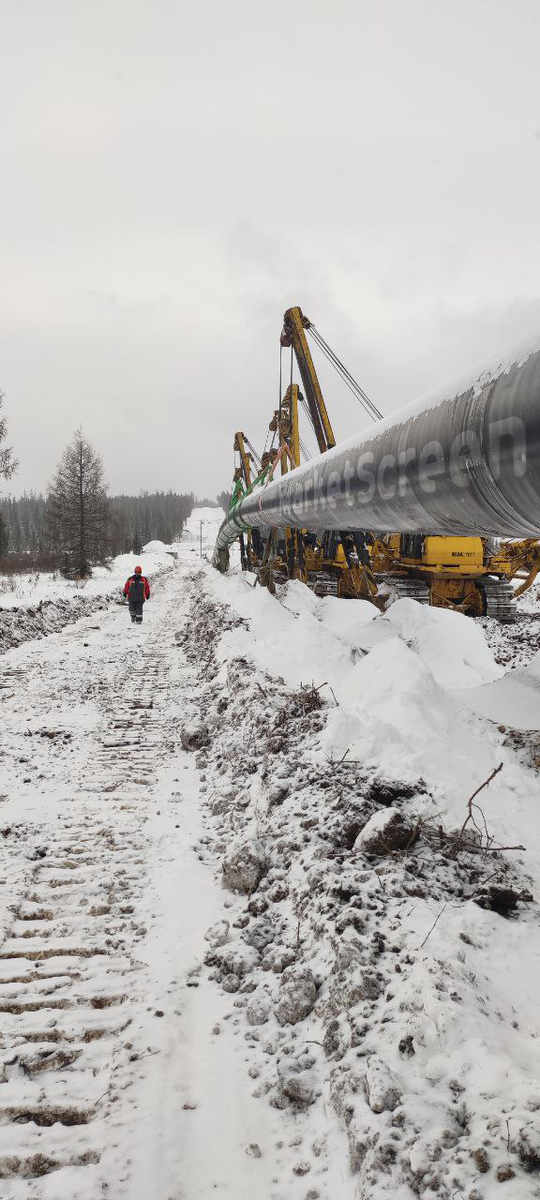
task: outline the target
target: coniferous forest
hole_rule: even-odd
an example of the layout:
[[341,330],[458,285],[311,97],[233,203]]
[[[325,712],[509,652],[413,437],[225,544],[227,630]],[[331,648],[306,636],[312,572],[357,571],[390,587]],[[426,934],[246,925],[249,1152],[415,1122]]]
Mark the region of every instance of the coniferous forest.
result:
[[[194,507],[193,494],[180,494],[170,491],[164,492],[143,492],[136,496],[122,495],[110,497],[107,518],[107,544],[110,555],[131,551],[139,552],[148,541],[159,540],[167,544],[180,537],[185,522]],[[31,560],[54,552],[57,548],[48,520],[47,498],[42,494],[31,492],[18,497],[0,495],[0,555],[26,555]]]

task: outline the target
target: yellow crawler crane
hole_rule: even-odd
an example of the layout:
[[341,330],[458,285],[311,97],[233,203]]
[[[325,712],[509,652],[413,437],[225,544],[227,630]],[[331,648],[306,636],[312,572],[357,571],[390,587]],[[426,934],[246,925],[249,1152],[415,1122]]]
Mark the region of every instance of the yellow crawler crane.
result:
[[[425,536],[393,534],[374,540],[371,549],[371,563],[381,593],[386,591],[389,598],[407,596],[436,607],[448,608],[473,616],[489,615],[505,623],[515,621],[517,614],[515,599],[532,585],[540,569],[540,546],[537,540],[508,541],[495,544],[486,538]],[[512,586],[517,579],[518,587]]]
[[[377,588],[371,574],[368,552],[361,535],[329,532],[319,535],[309,531],[290,528],[278,530],[269,527],[262,531],[255,528],[239,536],[243,568],[254,571],[262,584],[270,589],[290,578],[301,579],[318,595],[332,595],[351,598],[365,597],[376,598]],[[301,441],[299,429],[299,407],[303,402],[303,397],[297,384],[292,383],[288,388],[269,425],[269,431],[278,437],[279,447],[277,451],[264,451],[259,463],[259,478],[272,479],[278,466],[282,475],[301,464]],[[234,475],[233,503],[254,486],[251,469],[253,458],[246,450],[247,437],[239,431],[234,438],[234,449],[239,458]],[[328,415],[325,410],[325,420],[317,426],[320,439],[328,437],[335,445]]]
[[[289,578],[299,578],[319,595],[369,599],[382,609],[395,598],[410,597],[418,601],[475,616],[490,615],[506,623],[516,619],[515,598],[530,587],[540,569],[540,545],[536,539],[496,543],[482,537],[436,536],[421,533],[377,536],[340,531],[278,530],[249,530],[246,543],[241,543],[243,565],[254,571],[269,589]],[[249,492],[254,484],[273,477],[279,463],[282,475],[300,465],[302,442],[299,429],[299,407],[304,407],[322,455],[336,442],[306,335],[310,334],[373,419],[380,419],[382,415],[297,305],[285,312],[281,348],[292,348],[305,394],[291,381],[268,427],[278,442],[277,450],[265,451],[259,463],[260,475],[252,481],[251,454],[247,451],[245,434],[235,434],[235,448],[241,460],[235,474],[235,486]],[[511,585],[514,579],[520,581],[517,589]]]

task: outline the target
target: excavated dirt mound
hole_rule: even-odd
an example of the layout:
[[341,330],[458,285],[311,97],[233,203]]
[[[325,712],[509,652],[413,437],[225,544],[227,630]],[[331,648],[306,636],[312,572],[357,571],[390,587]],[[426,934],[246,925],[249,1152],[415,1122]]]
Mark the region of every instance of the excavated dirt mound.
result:
[[[494,920],[525,921],[532,898],[520,866],[499,852],[484,853],[473,837],[458,838],[443,826],[437,801],[421,778],[400,779],[346,758],[335,762],[314,755],[331,708],[312,687],[294,691],[241,656],[222,661],[218,642],[245,622],[203,591],[199,577],[187,582],[193,602],[189,621],[177,638],[198,677],[198,716],[209,738],[196,757],[213,831],[203,844],[221,858],[224,885],[245,898],[228,934],[205,955],[210,978],[226,992],[234,993],[234,1012],[245,1013],[245,1039],[258,1053],[249,1074],[256,1084],[252,1093],[279,1109],[290,1108],[297,1121],[315,1105],[331,1101],[346,1131],[351,1169],[358,1174],[357,1197],[410,1195],[485,1200],[486,1193],[477,1187],[478,1174],[489,1168],[500,1182],[536,1169],[534,1142],[519,1154],[508,1150],[503,1123],[467,1080],[442,1069],[435,1053],[434,1013],[449,1023],[459,1023],[461,1007],[475,1010],[480,1023],[498,1003],[477,980],[475,957],[483,948],[467,932],[460,932],[455,964],[438,961],[432,932],[439,918],[463,913],[468,927],[479,904],[491,910]],[[419,1092],[418,1079],[424,1071],[437,1082],[436,1103],[440,1118],[432,1138],[423,1133],[433,1123],[431,1082]],[[414,939],[403,929],[417,907],[426,914]]]
[[0,654],[29,640],[46,636],[51,633],[58,632],[67,625],[108,607],[113,602],[110,597],[96,597],[74,596],[74,598],[44,601],[35,606],[23,606],[0,610]]

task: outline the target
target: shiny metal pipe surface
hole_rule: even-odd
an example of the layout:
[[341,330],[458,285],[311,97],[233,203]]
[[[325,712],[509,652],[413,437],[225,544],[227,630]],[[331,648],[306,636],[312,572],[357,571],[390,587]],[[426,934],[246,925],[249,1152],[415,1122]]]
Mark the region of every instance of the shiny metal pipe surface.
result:
[[265,526],[408,533],[477,535],[513,537],[540,537],[540,340],[534,346],[520,349],[496,366],[486,368],[471,378],[402,409],[308,463],[246,496],[228,515],[220,528],[214,556],[214,565],[226,565],[222,552],[245,528]]

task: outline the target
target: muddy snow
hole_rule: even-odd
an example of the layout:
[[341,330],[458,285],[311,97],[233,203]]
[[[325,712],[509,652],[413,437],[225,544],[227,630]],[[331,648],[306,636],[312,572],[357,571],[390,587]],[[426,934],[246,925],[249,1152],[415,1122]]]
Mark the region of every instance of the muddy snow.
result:
[[228,1200],[432,1200],[540,1197],[540,1019],[538,733],[485,717],[462,697],[499,685],[508,666],[531,664],[537,645],[514,655],[515,633],[400,600],[383,618],[363,602],[318,600],[299,583],[288,583],[274,599],[237,572],[223,578],[198,559],[196,513],[178,565],[158,577],[141,628],[131,626],[125,609],[111,603],[3,654],[0,810],[0,1039],[0,1193],[11,1200],[96,1200],[199,1200],[216,1195]]

